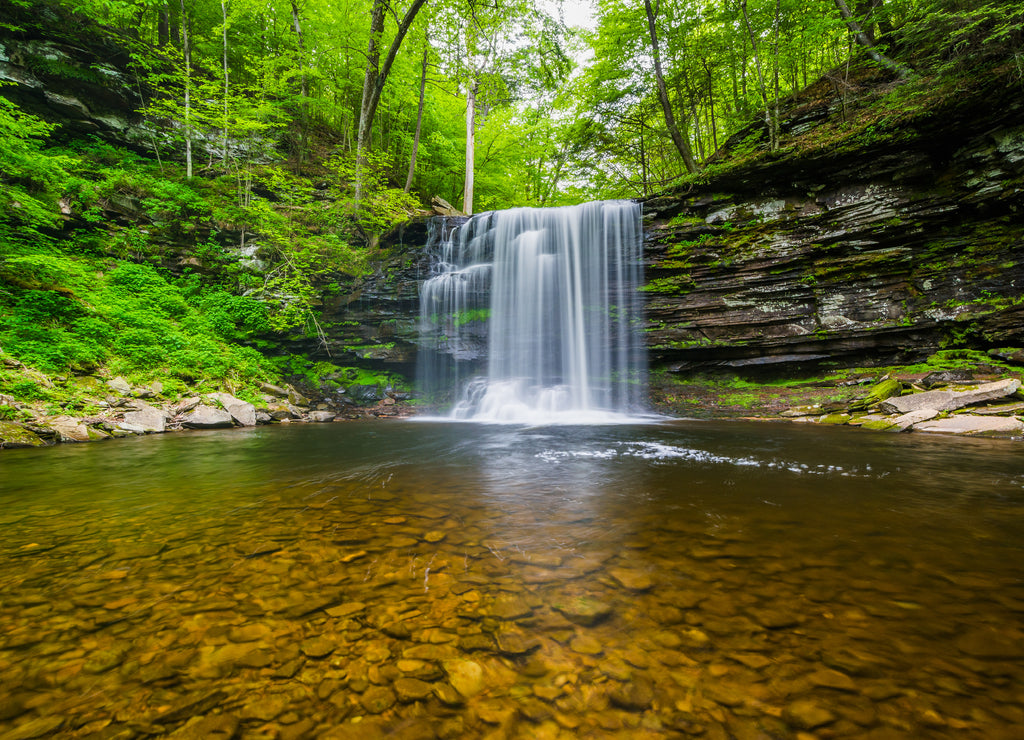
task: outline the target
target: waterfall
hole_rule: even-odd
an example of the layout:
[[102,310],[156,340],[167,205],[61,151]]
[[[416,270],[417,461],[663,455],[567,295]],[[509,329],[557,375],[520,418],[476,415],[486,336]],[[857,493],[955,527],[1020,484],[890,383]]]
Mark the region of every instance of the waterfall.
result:
[[642,279],[640,206],[630,201],[603,201],[568,207],[542,209],[524,208],[481,214],[456,225],[438,219],[429,246],[432,273],[422,284],[419,383],[425,398],[438,400],[448,392],[455,395],[451,419],[516,423],[586,423],[615,421],[641,409],[644,394],[645,366],[638,329],[642,314],[638,290]]

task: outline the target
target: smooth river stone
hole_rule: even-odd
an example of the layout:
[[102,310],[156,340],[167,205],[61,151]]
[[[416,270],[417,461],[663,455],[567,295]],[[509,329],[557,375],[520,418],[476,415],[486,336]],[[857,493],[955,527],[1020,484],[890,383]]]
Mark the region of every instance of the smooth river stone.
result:
[[977,629],[957,639],[956,646],[962,652],[975,658],[992,659],[1018,659],[1024,656],[1024,643],[1019,636],[1004,634],[991,629]]
[[433,693],[433,685],[425,681],[414,678],[404,677],[396,680],[393,685],[394,690],[397,695],[399,702],[408,703],[424,699]]
[[609,575],[620,585],[628,590],[636,592],[641,592],[646,591],[652,588],[653,582],[649,574],[640,570],[624,568],[610,568],[608,571]]
[[[443,661],[443,667],[451,685],[462,697],[471,698],[485,689],[484,672],[480,664],[470,660],[454,659]],[[447,703],[443,697],[437,697]]]
[[612,704],[625,710],[639,712],[651,707],[655,697],[653,684],[649,681],[644,679],[638,679],[633,681],[619,685],[610,692],[609,697]]
[[587,634],[575,636],[570,642],[570,649],[577,653],[588,655],[599,655],[603,650],[603,644],[596,638]]
[[373,686],[365,691],[361,696],[359,700],[362,707],[369,714],[380,714],[386,711],[396,704],[397,698],[394,692],[391,688],[384,686]]
[[315,637],[303,641],[299,646],[302,653],[308,657],[315,659],[320,659],[329,655],[335,650],[336,646],[332,641],[322,637]]
[[573,623],[585,626],[592,626],[604,620],[613,613],[613,607],[609,604],[587,596],[575,596],[551,604],[552,608],[560,613]]
[[489,616],[504,620],[514,620],[524,618],[530,616],[533,611],[532,607],[522,598],[518,596],[502,594],[495,598],[494,602],[488,606],[484,607],[482,611]]
[[792,703],[783,710],[783,719],[790,724],[800,729],[811,730],[834,722],[837,718],[833,713],[809,700],[799,700]]
[[808,678],[811,684],[817,687],[829,688],[842,691],[853,692],[857,690],[856,684],[850,677],[843,673],[832,669],[824,669],[812,673]]

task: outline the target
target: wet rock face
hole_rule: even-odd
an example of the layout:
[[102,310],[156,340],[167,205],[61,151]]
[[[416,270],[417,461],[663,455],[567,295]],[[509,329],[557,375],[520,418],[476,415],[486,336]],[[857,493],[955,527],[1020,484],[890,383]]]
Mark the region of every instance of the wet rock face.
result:
[[1014,303],[1024,292],[1024,262],[1019,257],[1024,240],[1024,104],[1003,98],[960,105],[942,121],[910,126],[897,143],[887,138],[851,152],[761,161],[685,192],[646,201],[647,336],[652,360],[682,371],[706,367],[808,366],[823,361],[862,364],[915,360],[950,340],[987,346],[1020,345],[1024,309]]

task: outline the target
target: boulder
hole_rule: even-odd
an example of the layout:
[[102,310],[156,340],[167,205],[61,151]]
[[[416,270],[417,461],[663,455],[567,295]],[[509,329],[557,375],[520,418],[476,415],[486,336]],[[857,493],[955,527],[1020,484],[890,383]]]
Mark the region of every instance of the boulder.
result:
[[923,422],[913,426],[915,431],[965,435],[1012,435],[1024,433],[1024,422],[1016,418],[997,417],[968,414],[961,414],[949,418]]
[[106,384],[109,388],[119,394],[124,395],[130,393],[131,387],[129,383],[121,376],[118,376],[106,382]]
[[352,385],[347,388],[348,396],[360,404],[372,404],[380,401],[386,396],[379,386],[371,385]]
[[890,398],[881,404],[882,410],[887,413],[904,414],[925,409],[933,409],[939,411],[951,411],[971,405],[1000,399],[1013,395],[1021,386],[1021,381],[1015,378],[1011,378],[981,385],[974,389],[959,391],[937,390]]
[[963,369],[955,369],[934,372],[927,374],[921,381],[921,385],[928,390],[938,386],[944,386],[953,383],[965,383],[974,380],[974,376],[971,371]]
[[56,432],[61,442],[83,442],[90,441],[90,437],[86,425],[78,418],[67,416],[58,416],[47,423]]
[[230,415],[235,422],[242,426],[255,426],[257,422],[256,414],[256,410],[253,404],[243,401],[227,393],[214,393],[209,396],[219,402]]
[[259,386],[262,391],[267,394],[279,398],[288,398],[288,391],[278,386],[268,383],[262,382]]
[[145,404],[139,403],[134,411],[124,413],[123,425],[118,425],[124,430],[135,432],[138,427],[145,433],[161,433],[165,431],[167,418],[166,412],[161,409]]
[[40,438],[19,424],[12,422],[0,420],[0,448],[33,447],[45,446],[46,443]]
[[288,419],[301,418],[301,411],[290,403],[282,402],[283,403],[271,404],[268,409],[268,414],[275,420],[282,421]]
[[185,416],[183,423],[185,427],[198,429],[209,428],[220,428],[233,427],[234,425],[232,417],[227,411],[203,404],[200,404]]
[[322,410],[309,412],[308,419],[313,422],[322,423],[330,422],[334,421],[336,415],[334,412]]
[[181,414],[189,412],[201,404],[201,398],[197,397],[193,397],[191,398],[185,399],[180,402],[174,408],[175,414]]
[[310,406],[310,400],[300,392],[290,385],[287,390],[287,394],[288,402],[294,406]]

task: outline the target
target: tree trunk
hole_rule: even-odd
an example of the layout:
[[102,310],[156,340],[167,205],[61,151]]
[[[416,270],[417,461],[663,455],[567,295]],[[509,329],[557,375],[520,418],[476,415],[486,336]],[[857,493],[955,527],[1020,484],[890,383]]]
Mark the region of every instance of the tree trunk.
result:
[[688,142],[684,139],[677,125],[672,111],[665,84],[661,64],[655,21],[656,11],[652,8],[650,0],[644,0],[655,68],[657,89],[667,128],[675,146],[683,160],[688,172],[695,173],[700,169],[695,160]]
[[859,23],[853,16],[845,0],[833,0],[855,41],[866,49],[870,57],[875,61],[904,79],[913,75],[912,69],[891,59],[876,49],[873,42],[864,31]]
[[780,109],[779,105],[780,95],[780,52],[781,0],[776,0],[773,24],[773,108],[771,137],[774,151],[780,147]]
[[186,158],[186,178],[191,180],[193,173],[191,110],[191,55],[190,40],[188,31],[189,21],[185,7],[185,0],[180,0],[181,10],[181,23],[185,78],[184,99],[185,154]]
[[384,86],[402,42],[418,12],[427,0],[414,0],[400,22],[382,66],[379,66],[381,37],[383,32],[386,6],[386,0],[374,0],[371,16],[370,35],[367,56],[367,63],[362,94],[356,144],[357,149],[355,199],[358,204],[362,197],[362,172],[366,164],[366,153],[370,147],[372,124]]
[[471,84],[467,94],[466,123],[465,177],[463,195],[463,212],[467,215],[473,215],[475,152],[475,118],[477,83],[475,79]]
[[409,193],[412,185],[414,176],[424,108],[425,96],[425,87],[428,64],[429,48],[429,41],[424,46],[422,61],[417,118],[407,179],[404,189],[404,193]]
[[227,30],[228,20],[226,0],[221,0],[222,17],[223,65],[224,94],[223,111],[222,164],[227,171],[228,149],[229,100],[229,76],[228,53],[228,39]]
[[162,49],[168,44],[170,37],[170,17],[169,10],[165,4],[158,9],[158,25],[157,32],[158,38],[157,45],[158,49]]
[[305,158],[308,139],[308,80],[305,70],[305,52],[299,12],[296,0],[291,0],[291,8],[293,28],[296,35],[297,45],[299,53],[299,63],[302,70],[300,77],[300,93],[301,97],[300,110],[300,135],[297,156],[300,170]]
[[757,37],[753,30],[748,13],[746,0],[742,0],[740,6],[751,43],[760,94],[762,102],[765,122],[769,138],[769,145],[770,151],[776,151],[777,143],[775,133],[776,129],[769,100],[759,52],[759,45]]

